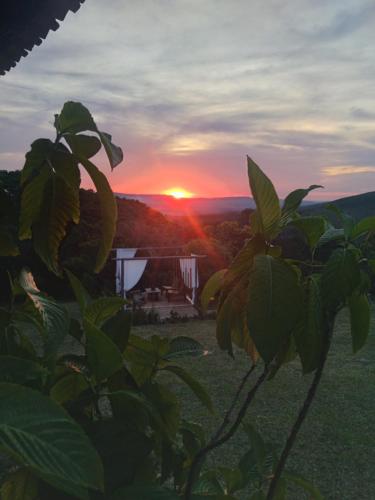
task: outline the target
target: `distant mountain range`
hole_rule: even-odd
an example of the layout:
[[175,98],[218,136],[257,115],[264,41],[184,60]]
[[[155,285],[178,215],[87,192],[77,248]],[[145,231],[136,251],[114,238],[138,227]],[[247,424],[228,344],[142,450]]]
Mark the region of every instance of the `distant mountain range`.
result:
[[[200,197],[177,199],[170,195],[156,194],[129,194],[115,193],[119,198],[132,199],[137,200],[144,203],[150,207],[166,215],[173,216],[185,216],[190,214],[205,215],[213,215],[227,213],[237,213],[247,209],[255,209],[255,203],[251,197],[243,196],[224,197],[208,198]],[[311,202],[306,203],[311,204]]]
[[[166,215],[173,216],[185,216],[190,214],[203,215],[213,215],[227,213],[238,213],[246,209],[255,209],[255,203],[251,197],[241,196],[227,197],[205,198],[189,198],[177,199],[170,195],[156,194],[128,194],[116,193],[117,196],[121,198],[137,200]],[[375,191],[343,198],[331,202],[356,219],[370,215],[375,215]],[[306,214],[315,214],[325,212],[324,208],[328,202],[315,202],[307,201],[303,203],[302,211]]]
[[[345,213],[351,215],[355,220],[365,217],[375,215],[375,192],[369,192],[361,194],[343,198],[329,202],[340,208]],[[315,215],[323,213],[325,215],[332,217],[332,212],[326,210],[327,201],[323,203],[318,203],[308,206],[303,207],[302,212],[306,215]]]
[[245,209],[256,208],[252,198],[244,196],[208,198],[187,198],[177,199],[170,195],[156,194],[129,194],[115,193],[119,198],[134,199],[144,203],[150,207],[166,215],[173,216],[185,216],[189,214],[197,214],[201,215],[205,214],[217,214],[233,212],[240,212]]

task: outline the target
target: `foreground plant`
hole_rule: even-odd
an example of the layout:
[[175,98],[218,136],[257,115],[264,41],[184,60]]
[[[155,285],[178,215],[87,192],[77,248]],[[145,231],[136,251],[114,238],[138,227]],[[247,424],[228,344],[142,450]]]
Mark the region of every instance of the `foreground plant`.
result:
[[[198,425],[187,422],[180,416],[180,402],[165,383],[166,376],[177,378],[188,385],[208,411],[213,411],[211,400],[201,384],[178,364],[181,357],[202,355],[203,351],[199,343],[185,337],[166,339],[157,336],[147,339],[130,335],[131,315],[124,309],[125,301],[118,297],[92,298],[76,276],[64,270],[76,298],[79,315],[73,318],[63,306],[39,290],[30,271],[23,269],[18,275],[11,277],[11,295],[8,307],[0,307],[0,483],[2,500],[101,499],[132,499],[160,490],[163,483],[172,481],[177,491],[182,489],[192,455],[204,442],[203,432]],[[39,139],[33,143],[22,172],[22,197],[18,233],[20,238],[32,238],[35,250],[52,272],[62,274],[58,258],[59,248],[71,222],[77,222],[80,214],[79,204],[80,164],[86,169],[95,184],[102,209],[102,236],[96,264],[97,272],[104,264],[110,251],[116,224],[116,202],[106,178],[89,159],[103,146],[113,168],[122,158],[122,151],[111,142],[110,136],[98,130],[88,110],[82,104],[69,102],[55,118],[56,140]],[[9,194],[0,187],[0,255],[10,257],[19,255],[16,224],[9,208]],[[99,138],[81,133],[86,130],[97,134]]]
[[[95,184],[102,211],[102,237],[98,251],[96,271],[101,269],[109,255],[116,226],[116,202],[106,178],[89,159],[103,146],[113,168],[122,158],[122,151],[112,143],[109,135],[99,131],[87,109],[79,103],[68,102],[55,120],[56,141],[41,139],[33,143],[22,173],[22,196],[19,226],[15,222],[9,194],[0,185],[0,255],[11,259],[20,253],[16,235],[21,239],[32,238],[34,249],[53,273],[66,276],[76,298],[77,312],[73,318],[62,305],[39,290],[30,271],[10,274],[11,292],[8,306],[0,308],[0,483],[2,500],[69,500],[74,498],[98,500],[118,500],[235,499],[238,492],[250,492],[251,500],[285,498],[286,482],[292,482],[308,491],[311,497],[320,498],[319,493],[308,481],[284,470],[285,463],[317,389],[329,350],[336,314],[349,305],[354,352],[364,345],[369,330],[368,271],[373,263],[366,260],[363,243],[375,226],[375,218],[371,217],[357,223],[343,214],[336,212],[343,228],[335,229],[323,217],[302,217],[296,212],[302,200],[314,186],[290,193],[281,209],[273,184],[249,158],[248,162],[250,185],[258,209],[251,217],[252,236],[227,270],[220,271],[208,282],[202,297],[203,308],[212,296],[219,292],[217,335],[219,346],[233,356],[233,343],[248,352],[252,361],[219,428],[209,441],[201,426],[183,418],[179,400],[168,387],[171,377],[176,377],[188,386],[208,411],[214,411],[209,394],[178,362],[181,357],[203,355],[203,347],[188,337],[168,339],[157,336],[146,338],[130,334],[131,318],[121,297],[92,298],[77,277],[59,265],[59,249],[70,224],[79,220],[79,166],[85,168]],[[277,373],[281,366],[298,356],[301,360],[304,373],[315,372],[312,384],[280,457],[275,451],[245,419],[248,408],[262,385]],[[205,457],[232,437],[241,428],[247,437],[242,455],[236,467],[202,468]],[[306,261],[286,260],[274,239],[290,224],[300,229],[310,249]],[[257,377],[236,411],[245,388],[256,373]]]
[[[249,219],[253,234],[228,268],[213,275],[202,294],[202,307],[206,308],[212,296],[219,294],[217,317],[217,339],[219,346],[233,356],[233,343],[250,355],[253,365],[246,375],[222,424],[207,446],[202,448],[196,455],[191,468],[185,492],[185,499],[191,499],[198,472],[206,455],[232,437],[240,426],[257,392],[266,381],[275,376],[281,366],[298,357],[301,361],[303,373],[314,372],[313,380],[279,458],[275,460],[269,479],[262,481],[252,498],[262,499],[285,498],[285,481],[292,481],[307,489],[316,498],[321,497],[308,482],[289,473],[284,473],[286,462],[318,388],[331,344],[336,315],[345,307],[349,307],[353,352],[357,352],[365,343],[370,329],[370,307],[368,298],[372,261],[367,260],[365,254],[366,241],[375,229],[375,217],[369,217],[357,222],[332,206],[342,228],[335,228],[323,216],[301,216],[298,212],[299,205],[311,190],[321,187],[316,185],[294,191],[287,196],[282,207],[272,183],[256,164],[248,157],[248,171],[251,191],[257,208]],[[303,261],[282,258],[282,249],[276,243],[278,235],[290,226],[294,226],[302,233],[309,250],[307,259]],[[235,415],[235,406],[248,378],[254,371],[255,365],[263,365],[261,373],[248,392],[242,405]]]

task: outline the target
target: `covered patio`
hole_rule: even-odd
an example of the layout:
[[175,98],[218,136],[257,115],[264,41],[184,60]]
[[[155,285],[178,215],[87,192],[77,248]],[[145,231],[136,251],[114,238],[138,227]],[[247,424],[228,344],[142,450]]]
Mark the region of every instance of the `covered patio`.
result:
[[147,311],[152,309],[156,311],[162,320],[174,314],[191,317],[196,315],[197,292],[199,287],[199,266],[198,261],[207,256],[203,255],[184,255],[183,247],[145,247],[141,248],[114,248],[116,265],[116,293],[130,300],[132,309],[141,308]]

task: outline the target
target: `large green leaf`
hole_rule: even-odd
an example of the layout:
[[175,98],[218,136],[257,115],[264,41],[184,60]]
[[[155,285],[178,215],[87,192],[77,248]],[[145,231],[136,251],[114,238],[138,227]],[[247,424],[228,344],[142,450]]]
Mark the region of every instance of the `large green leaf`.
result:
[[55,125],[56,129],[59,134],[76,134],[88,130],[96,132],[97,128],[92,116],[86,107],[79,102],[67,101],[64,105],[59,115],[55,115]]
[[172,392],[166,387],[156,382],[151,382],[146,384],[142,387],[142,391],[150,403],[159,414],[158,425],[168,437],[170,439],[174,439],[179,427],[180,419],[180,405],[179,401],[173,392]]
[[306,289],[305,305],[304,310],[304,318],[294,331],[297,348],[301,360],[304,373],[309,373],[317,368],[321,355],[323,347],[323,339],[324,335],[323,328],[323,314],[324,314],[320,291],[319,277],[315,276],[311,276],[308,281]]
[[87,349],[88,363],[97,380],[100,381],[109,377],[117,371],[120,370],[123,365],[123,358],[121,353],[116,345],[105,333],[92,323],[86,319],[84,319],[84,329],[86,336]]
[[318,242],[327,229],[327,221],[323,217],[315,216],[308,216],[306,217],[301,217],[293,220],[292,224],[300,230],[302,231],[306,238],[310,248],[313,249],[315,248]]
[[266,246],[263,238],[258,236],[253,236],[252,238],[246,241],[244,245],[235,257],[229,267],[227,272],[223,277],[223,292],[224,298],[233,285],[235,283],[247,276],[252,266],[255,255],[264,253]]
[[335,228],[331,227],[325,231],[319,239],[317,245],[319,247],[334,242],[336,242],[344,240],[344,230],[341,228]]
[[38,479],[26,468],[21,468],[8,475],[2,485],[0,491],[2,500],[39,500],[38,489]]
[[45,332],[44,346],[45,348],[45,356],[56,354],[58,348],[59,348],[68,332],[69,328],[68,314],[64,307],[63,307],[51,298],[44,296],[37,287],[31,273],[24,269],[20,274],[19,281],[20,285],[26,293],[41,317]]
[[375,216],[369,216],[359,221],[353,228],[350,234],[350,239],[355,239],[369,232],[374,231],[375,231]]
[[46,186],[51,174],[49,168],[46,167],[24,186],[21,197],[20,221],[19,226],[19,237],[21,240],[31,238],[32,234],[32,225],[38,220],[41,213]]
[[26,153],[25,158],[25,163],[22,170],[21,175],[21,183],[22,185],[32,177],[35,173],[39,173],[46,164],[46,160],[50,153],[55,149],[55,145],[51,140],[47,139],[36,139],[31,145],[30,151]]
[[284,201],[282,209],[282,215],[284,219],[290,215],[298,209],[300,205],[303,200],[311,191],[320,188],[324,187],[320,185],[312,185],[308,188],[304,189],[299,189],[295,190],[288,194]]
[[179,366],[173,365],[168,365],[163,369],[174,374],[178,377],[192,390],[195,395],[199,400],[210,412],[214,412],[212,401],[208,393],[205,388],[201,385],[199,381],[192,376],[188,371]]
[[111,339],[117,346],[122,353],[127,346],[132,324],[132,315],[131,311],[127,310],[121,309],[113,316],[106,320],[102,327],[102,329]]
[[88,489],[103,489],[103,475],[102,468],[98,455],[81,429],[60,406],[38,392],[15,384],[0,383],[0,450],[21,465],[25,465],[38,476],[57,488],[78,498],[88,499]]
[[112,317],[125,306],[126,302],[127,301],[120,297],[102,297],[92,301],[86,308],[84,314],[85,318],[97,326],[101,327],[103,323]]
[[345,301],[351,296],[353,292],[360,282],[360,271],[356,251],[350,248],[340,248],[334,250],[327,262],[322,277],[322,296],[325,304],[329,309],[334,310],[338,307],[344,305]]
[[89,174],[94,184],[98,194],[101,210],[101,226],[102,236],[96,262],[95,271],[99,272],[104,265],[112,248],[112,244],[116,229],[117,217],[117,203],[110,186],[105,176],[98,169],[95,165],[85,158],[81,156],[78,158]]
[[277,194],[273,185],[269,178],[265,175],[256,163],[248,156],[248,173],[251,191],[257,208],[258,221],[260,232],[268,238],[274,237],[277,233],[281,215],[280,203]]
[[78,223],[80,214],[79,197],[80,174],[77,162],[65,147],[59,144],[55,145],[46,139],[34,142],[24,168],[29,172],[32,168],[32,176],[25,174],[25,184],[22,192],[19,235],[20,239],[30,238],[33,232],[35,250],[50,269],[58,273],[58,252],[60,244],[66,233],[66,229],[69,222]]
[[73,401],[84,391],[90,387],[84,376],[81,373],[73,371],[75,372],[68,373],[64,376],[59,379],[52,387],[50,391],[50,397],[56,402],[60,404],[64,404],[68,401]]
[[249,333],[254,342],[259,353],[266,362],[270,362],[287,342],[300,317],[302,303],[301,299],[302,291],[298,282],[298,278],[293,268],[281,260],[272,257],[268,255],[257,255],[254,260],[254,265],[250,272],[248,294],[247,318]]
[[83,156],[89,159],[96,154],[100,150],[101,146],[101,142],[96,137],[80,134],[81,135],[65,134],[64,137],[71,149],[74,154],[79,156]]
[[55,273],[59,273],[58,257],[59,247],[67,232],[67,227],[70,222],[78,223],[80,215],[79,193],[80,177],[78,166],[71,156],[60,151],[50,160],[53,162],[55,157],[57,158],[56,163],[52,163],[57,173],[50,176],[45,186],[42,206],[37,220],[33,225],[33,236],[34,248],[45,263]]
[[93,442],[102,459],[105,473],[105,500],[111,499],[111,493],[115,491],[119,488],[133,483],[135,477],[139,478],[145,463],[153,448],[153,441],[151,437],[147,436],[143,428],[143,432],[129,426],[127,421],[112,418],[95,422],[90,431]]
[[70,284],[80,308],[82,314],[88,305],[92,300],[88,292],[79,279],[69,270],[65,269],[65,272],[69,280]]
[[349,300],[350,321],[351,327],[351,331],[353,351],[354,353],[361,349],[366,342],[370,329],[370,322],[371,314],[369,302],[366,294],[360,294],[354,293]]
[[170,341],[168,353],[163,358],[168,360],[186,357],[197,357],[207,354],[203,347],[201,343],[190,337],[184,336],[178,336],[180,337],[175,337]]
[[219,291],[223,283],[223,278],[227,271],[227,269],[223,269],[214,273],[208,280],[205,285],[200,297],[201,306],[203,311],[206,311],[211,300]]
[[121,148],[113,144],[111,135],[107,134],[108,133],[98,131],[99,136],[107,154],[112,170],[119,164],[123,161],[123,153]]

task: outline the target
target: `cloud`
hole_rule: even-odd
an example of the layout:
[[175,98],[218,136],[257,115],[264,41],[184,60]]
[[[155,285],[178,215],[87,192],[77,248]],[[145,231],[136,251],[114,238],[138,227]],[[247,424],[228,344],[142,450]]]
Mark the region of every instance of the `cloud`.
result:
[[346,0],[331,2],[305,0],[273,1],[221,0],[140,0],[134,2],[90,0],[75,14],[68,15],[59,30],[48,35],[47,40],[0,81],[0,150],[19,155],[5,160],[9,168],[15,168],[35,137],[53,137],[53,116],[66,100],[78,100],[88,106],[101,129],[108,131],[124,149],[126,162],[110,176],[111,183],[118,186],[130,185],[132,190],[153,192],[165,177],[180,186],[182,179],[189,183],[189,189],[195,192],[192,176],[185,176],[186,171],[204,179],[201,189],[209,186],[211,194],[248,194],[244,155],[251,154],[276,182],[280,192],[289,192],[297,179],[303,186],[321,182],[325,175],[327,192],[347,192],[368,190],[366,176],[335,174],[325,165],[358,166],[355,172],[375,164],[373,123],[375,119],[373,47],[375,40],[373,3],[366,0]]
[[354,175],[366,173],[375,173],[375,166],[351,166],[346,165],[342,166],[330,166],[322,168],[322,173],[328,176]]

